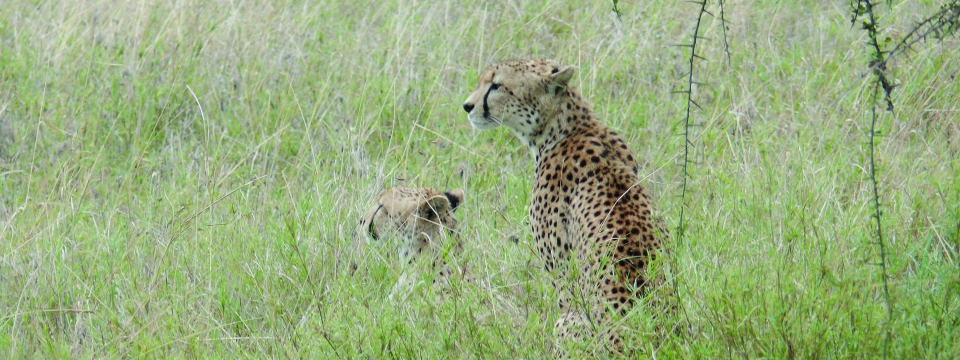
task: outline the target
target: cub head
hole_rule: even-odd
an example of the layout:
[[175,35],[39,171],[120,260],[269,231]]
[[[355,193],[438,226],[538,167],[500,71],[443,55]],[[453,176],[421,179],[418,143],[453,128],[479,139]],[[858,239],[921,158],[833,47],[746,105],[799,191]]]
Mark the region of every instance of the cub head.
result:
[[401,243],[401,257],[410,260],[430,246],[449,234],[454,235],[458,228],[454,213],[464,199],[464,192],[460,189],[444,192],[429,188],[412,188],[397,186],[383,190],[378,196],[376,204],[366,212],[361,221],[362,228],[372,239],[376,240],[387,237],[393,237]]
[[503,125],[514,131],[519,137],[524,138],[534,135],[544,125],[540,124],[544,117],[558,112],[560,103],[557,98],[567,95],[568,84],[577,71],[576,67],[568,65],[564,66],[553,60],[528,60],[524,61],[509,61],[493,65],[484,70],[479,79],[479,83],[476,88],[468,97],[463,105],[463,109],[468,113],[468,120],[474,129],[488,129]]

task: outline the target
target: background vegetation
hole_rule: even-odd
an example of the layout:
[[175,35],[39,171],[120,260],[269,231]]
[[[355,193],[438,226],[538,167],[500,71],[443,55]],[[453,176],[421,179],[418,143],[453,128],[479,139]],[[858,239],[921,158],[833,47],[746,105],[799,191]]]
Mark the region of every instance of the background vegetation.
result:
[[[679,214],[685,96],[670,93],[685,88],[688,51],[672,45],[688,43],[697,6],[678,2],[618,2],[619,20],[605,1],[202,1],[22,1],[7,1],[0,9],[0,357],[189,357],[542,357],[550,353],[555,298],[530,243],[526,208],[534,169],[529,155],[507,130],[474,132],[459,107],[485,65],[509,58],[549,57],[581,67],[577,83],[605,123],[621,131],[642,163],[641,173],[673,228]],[[691,332],[655,342],[651,316],[642,307],[627,316],[629,346],[655,357],[873,358],[882,355],[887,332],[891,358],[957,358],[960,353],[960,44],[955,38],[927,44],[887,65],[897,84],[895,112],[879,117],[876,149],[892,314],[888,317],[877,262],[866,146],[871,92],[866,33],[850,26],[850,3],[843,1],[725,1],[730,61],[724,53],[720,21],[704,16],[696,75],[693,97],[703,109],[694,113],[683,242],[675,248],[674,270]],[[465,189],[468,198],[459,211],[469,262],[483,281],[459,286],[450,301],[436,302],[426,286],[403,301],[387,297],[400,272],[391,246],[354,236],[356,222],[379,189],[398,184]],[[904,0],[880,13],[880,41],[895,41],[942,3],[936,0]]]

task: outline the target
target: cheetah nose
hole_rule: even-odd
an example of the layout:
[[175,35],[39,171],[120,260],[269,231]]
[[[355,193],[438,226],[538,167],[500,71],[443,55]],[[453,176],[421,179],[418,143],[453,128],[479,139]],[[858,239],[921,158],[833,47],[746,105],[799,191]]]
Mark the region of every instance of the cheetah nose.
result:
[[464,103],[463,105],[463,109],[468,113],[470,113],[474,107],[474,104],[468,103]]

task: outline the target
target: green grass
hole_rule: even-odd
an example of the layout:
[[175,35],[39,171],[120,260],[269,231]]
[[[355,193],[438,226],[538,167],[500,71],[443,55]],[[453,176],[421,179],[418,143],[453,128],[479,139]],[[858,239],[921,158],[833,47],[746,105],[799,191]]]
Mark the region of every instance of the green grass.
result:
[[[534,171],[531,157],[508,130],[473,132],[460,107],[485,65],[510,58],[549,57],[581,67],[575,80],[604,122],[623,133],[642,165],[642,174],[673,229],[680,207],[683,96],[670,94],[683,86],[686,52],[673,44],[688,43],[696,7],[681,3],[620,2],[622,23],[612,14],[610,1],[486,2],[325,1],[225,2],[21,1],[0,6],[0,358],[202,357],[540,358],[550,354],[555,295],[531,245],[526,209]],[[673,269],[691,332],[656,343],[650,314],[641,307],[627,317],[629,346],[659,358],[878,358],[889,330],[889,358],[960,358],[960,61],[957,39],[926,43],[894,64],[896,112],[880,117],[877,153],[893,317],[888,320],[873,230],[866,143],[869,121],[866,33],[850,26],[847,2],[794,2],[728,2],[730,62],[725,62],[719,22],[705,16],[703,49],[695,77],[710,85],[696,89],[695,137],[686,207],[687,235],[676,247]],[[387,297],[400,272],[393,248],[353,236],[358,218],[381,188],[397,184],[465,189],[467,199],[459,211],[466,248],[465,257],[482,281],[458,286],[451,300],[436,303],[427,286],[401,302]],[[939,1],[893,1],[893,10],[880,5],[880,29],[898,39]]]

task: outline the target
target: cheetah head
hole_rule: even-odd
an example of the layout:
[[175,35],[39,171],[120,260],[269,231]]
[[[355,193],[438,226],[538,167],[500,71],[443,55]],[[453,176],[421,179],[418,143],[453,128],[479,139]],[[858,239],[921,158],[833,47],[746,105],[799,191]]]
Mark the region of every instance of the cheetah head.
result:
[[361,221],[361,226],[373,240],[377,240],[386,237],[396,238],[401,244],[401,258],[411,259],[431,246],[437,246],[436,242],[448,234],[454,234],[458,228],[454,212],[463,201],[464,193],[460,188],[443,193],[432,188],[412,188],[397,186],[382,191],[378,196],[377,204],[367,211]]
[[480,130],[494,128],[501,125],[509,128],[526,143],[531,137],[535,137],[544,126],[542,122],[552,118],[559,110],[560,103],[557,98],[566,95],[568,84],[577,71],[576,67],[568,65],[564,66],[553,60],[526,60],[505,62],[493,65],[484,70],[479,79],[479,84],[463,104],[463,108],[468,114],[468,119],[473,128]]

